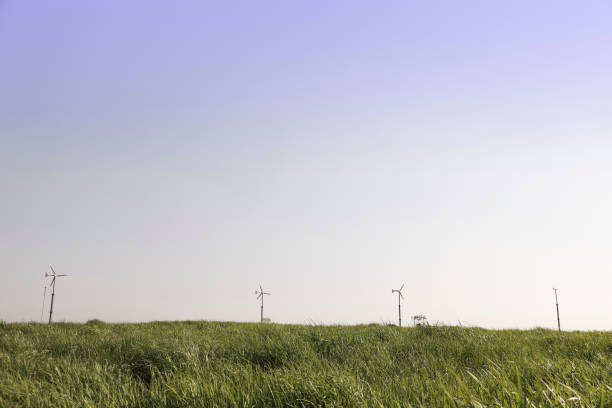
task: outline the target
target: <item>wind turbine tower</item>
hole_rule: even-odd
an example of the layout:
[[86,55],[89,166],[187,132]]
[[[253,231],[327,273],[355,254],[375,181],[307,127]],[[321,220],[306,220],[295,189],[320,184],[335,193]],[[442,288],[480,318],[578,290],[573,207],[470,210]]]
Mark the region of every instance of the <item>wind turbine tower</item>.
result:
[[256,289],[255,294],[259,295],[257,297],[257,299],[261,298],[261,311],[260,322],[262,322],[263,324],[264,318],[264,312],[263,314],[264,306],[264,296],[267,295],[271,295],[271,293],[264,292],[263,288],[262,287],[260,283],[259,285],[260,289],[258,292]]
[[403,299],[402,290],[404,286],[404,284],[403,283],[399,290],[392,289],[392,293],[395,293],[395,291],[398,295],[398,315],[399,327],[401,327],[401,299]]
[[553,290],[555,294],[556,309],[558,326],[558,330],[559,332],[561,331],[560,324],[559,309],[557,295],[558,290],[557,288],[553,288]]
[[[56,274],[56,273],[52,267],[51,265],[50,268],[52,272],[51,274],[47,273],[45,273],[45,278],[52,277],[52,280],[50,285],[52,289],[51,302],[50,306],[49,319],[48,323],[51,324],[52,322],[52,316],[54,303],[55,287],[56,279],[60,277],[66,277],[70,275],[64,274]],[[44,301],[43,304],[44,306]]]

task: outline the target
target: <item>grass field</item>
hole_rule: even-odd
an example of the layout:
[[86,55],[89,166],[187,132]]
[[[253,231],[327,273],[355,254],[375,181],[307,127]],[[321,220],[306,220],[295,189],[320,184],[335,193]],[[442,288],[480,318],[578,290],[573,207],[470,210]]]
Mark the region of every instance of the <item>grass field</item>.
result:
[[141,324],[108,324],[93,320],[86,324],[57,323],[52,325],[0,323],[0,407],[308,407],[325,406],[364,407],[499,407],[612,407],[612,332],[558,332],[540,329],[526,331],[447,327],[400,328],[380,325],[346,326],[310,326],[209,322],[157,322]]

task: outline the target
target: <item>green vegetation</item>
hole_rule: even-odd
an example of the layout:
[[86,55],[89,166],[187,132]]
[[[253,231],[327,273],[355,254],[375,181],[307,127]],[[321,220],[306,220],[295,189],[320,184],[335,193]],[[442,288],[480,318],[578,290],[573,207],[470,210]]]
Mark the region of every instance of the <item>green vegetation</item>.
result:
[[484,407],[612,407],[612,332],[557,332],[543,329],[494,331],[474,328],[436,327],[401,328],[391,326],[369,325],[348,327],[206,322],[159,322],[140,324],[108,324],[95,320],[85,324],[57,323],[52,325],[0,323],[0,407],[202,407]]

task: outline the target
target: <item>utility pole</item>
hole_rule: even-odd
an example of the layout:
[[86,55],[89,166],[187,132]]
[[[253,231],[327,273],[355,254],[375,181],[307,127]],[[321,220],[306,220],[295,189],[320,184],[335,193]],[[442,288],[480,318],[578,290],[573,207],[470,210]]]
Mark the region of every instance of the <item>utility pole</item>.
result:
[[559,309],[557,294],[558,289],[557,288],[553,288],[553,290],[555,294],[556,309],[558,326],[558,331],[561,332],[560,324]]

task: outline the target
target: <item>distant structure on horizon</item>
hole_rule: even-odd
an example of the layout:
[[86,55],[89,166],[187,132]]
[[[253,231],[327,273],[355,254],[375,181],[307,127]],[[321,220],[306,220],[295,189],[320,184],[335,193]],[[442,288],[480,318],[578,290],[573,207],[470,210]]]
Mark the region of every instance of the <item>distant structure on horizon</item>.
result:
[[[48,323],[51,324],[52,322],[52,318],[54,303],[55,289],[56,279],[60,277],[66,277],[70,275],[64,274],[56,274],[52,266],[50,264],[50,268],[52,272],[51,274],[45,272],[45,280],[50,277],[52,277],[52,282],[51,280],[50,287],[52,288],[52,292]],[[43,298],[43,310],[44,312],[44,307],[46,295],[46,289],[47,287],[45,283],[45,288]]]
[[258,294],[257,299],[261,298],[260,318],[260,322],[263,323],[264,321],[264,311],[263,313],[264,307],[264,296],[267,295],[271,295],[271,293],[268,293],[264,291],[260,283],[259,286],[260,290],[259,291],[255,290],[255,294]]
[[401,321],[401,299],[403,299],[402,290],[404,286],[404,284],[402,284],[399,290],[392,289],[392,293],[397,293],[398,295],[398,317],[399,327],[401,327],[402,326]]
[[[51,299],[49,311],[48,324],[51,324],[54,310],[54,306],[55,290],[57,278],[66,277],[71,276],[67,274],[57,274],[53,267],[49,265],[51,273],[45,271],[44,278],[44,287],[42,307],[40,320],[43,320],[45,310],[47,289],[51,287]],[[261,299],[260,308],[260,323],[271,322],[271,319],[264,317],[264,297],[272,293],[265,292],[260,282],[259,289],[255,291],[258,300]],[[392,289],[392,294],[397,293],[398,297],[398,326],[402,328],[402,323],[401,302],[404,298],[402,291],[405,285],[404,282],[399,289]],[[413,320],[413,327],[429,325],[427,318],[424,314],[418,314],[409,317]],[[558,288],[553,287],[555,302],[558,331],[561,332],[560,317],[558,298]],[[461,321],[457,321],[460,327],[464,327]],[[47,278],[52,278],[48,285]],[[468,327],[473,325],[468,323]]]
[[416,326],[425,325],[429,325],[429,324],[425,315],[421,314],[413,316],[412,317],[413,323],[416,328]]
[[558,290],[557,288],[553,288],[553,289],[555,296],[556,310],[558,327],[558,331],[561,332],[560,324],[559,309],[557,294]]

